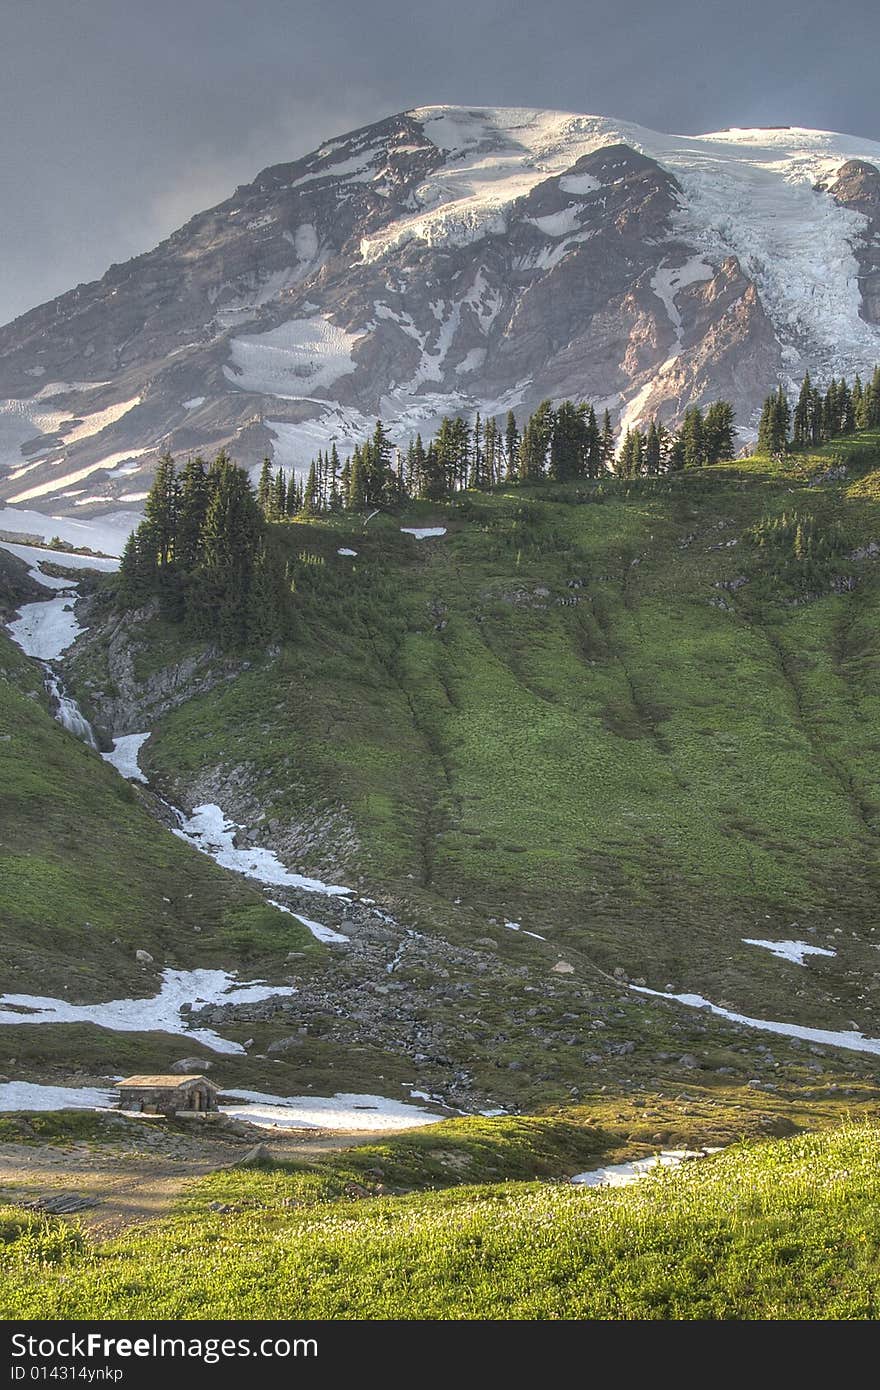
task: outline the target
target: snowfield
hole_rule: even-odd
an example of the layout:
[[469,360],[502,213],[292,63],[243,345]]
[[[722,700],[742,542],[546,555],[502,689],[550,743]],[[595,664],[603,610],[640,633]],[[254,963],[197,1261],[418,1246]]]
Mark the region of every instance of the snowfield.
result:
[[0,1082],[0,1112],[23,1110],[36,1111],[51,1111],[69,1109],[86,1109],[103,1110],[114,1108],[117,1094],[113,1089],[59,1087],[26,1082]]
[[25,654],[43,661],[51,661],[61,656],[84,630],[78,622],[73,611],[75,599],[69,589],[48,600],[24,605],[19,611],[19,616],[7,625],[9,633]]
[[223,1091],[223,1096],[248,1102],[241,1106],[220,1105],[224,1112],[258,1126],[288,1128],[312,1128],[374,1131],[407,1129],[440,1122],[445,1116],[403,1102],[380,1096],[339,1093],[332,1097],[297,1096],[283,1097],[250,1091]]
[[119,567],[119,560],[105,557],[93,557],[0,540],[0,548],[6,550],[35,567],[30,573],[32,578],[47,587],[52,588],[70,587],[70,580],[43,574],[35,568],[42,562],[58,566],[66,570],[87,569],[103,572],[115,572]]
[[297,399],[328,388],[342,376],[350,374],[357,369],[350,353],[363,333],[347,333],[331,324],[327,319],[320,317],[315,319],[291,320],[265,333],[231,340],[232,367],[224,367],[224,374],[231,383],[242,390],[273,395],[282,399]]
[[[610,144],[622,142],[654,159],[677,179],[684,192],[676,229],[711,263],[735,254],[757,286],[762,302],[789,351],[793,373],[854,370],[854,362],[869,372],[880,355],[880,329],[859,317],[861,299],[853,250],[867,225],[863,215],[839,207],[815,185],[832,179],[847,160],[864,159],[880,167],[880,143],[848,135],[802,128],[729,130],[697,136],[679,136],[597,116],[534,109],[419,107],[410,114],[424,123],[425,138],[452,157],[416,190],[421,211],[386,227],[362,245],[364,258],[374,261],[411,239],[434,245],[463,245],[505,229],[514,202],[547,178],[561,175],[562,191],[586,197],[600,186],[591,176],[565,173],[578,159]],[[574,211],[554,215],[544,232],[558,238],[564,224],[576,225]]]
[[[26,534],[47,542],[56,536],[68,543],[101,552],[106,556],[119,557],[131,532],[142,520],[139,513],[131,511],[117,511],[84,521],[64,517],[48,515],[42,512],[0,505],[0,529],[8,532]],[[96,568],[104,568],[102,560],[92,562]],[[74,557],[66,557],[69,562]]]
[[117,1032],[159,1032],[182,1035],[219,1053],[242,1054],[245,1050],[240,1044],[224,1039],[212,1030],[189,1027],[182,1009],[186,1006],[196,1009],[209,1004],[238,1004],[256,1002],[275,997],[293,995],[296,991],[292,987],[267,985],[263,982],[238,983],[230,973],[213,969],[179,970],[167,969],[162,972],[162,985],[158,994],[147,998],[130,998],[89,1005],[78,1005],[59,999],[21,994],[0,994],[0,1025],[16,1026],[61,1023],[91,1023],[98,1027]]

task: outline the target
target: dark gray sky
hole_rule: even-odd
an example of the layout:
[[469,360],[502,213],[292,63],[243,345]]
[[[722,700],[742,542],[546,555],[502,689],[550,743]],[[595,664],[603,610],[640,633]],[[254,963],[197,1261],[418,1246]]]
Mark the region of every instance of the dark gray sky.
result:
[[335,134],[414,105],[450,103],[541,106],[615,116],[667,131],[697,133],[729,125],[793,124],[841,130],[880,140],[877,69],[880,50],[880,5],[874,0],[658,0],[457,0],[354,0],[0,0],[0,323],[155,244],[189,216],[224,197],[267,165],[294,158]]

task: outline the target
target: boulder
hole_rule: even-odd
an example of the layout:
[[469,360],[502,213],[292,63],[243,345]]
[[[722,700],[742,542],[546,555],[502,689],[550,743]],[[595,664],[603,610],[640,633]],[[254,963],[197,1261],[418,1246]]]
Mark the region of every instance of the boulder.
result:
[[236,1165],[240,1167],[257,1167],[272,1162],[272,1155],[268,1146],[262,1143],[259,1143],[249,1150]]

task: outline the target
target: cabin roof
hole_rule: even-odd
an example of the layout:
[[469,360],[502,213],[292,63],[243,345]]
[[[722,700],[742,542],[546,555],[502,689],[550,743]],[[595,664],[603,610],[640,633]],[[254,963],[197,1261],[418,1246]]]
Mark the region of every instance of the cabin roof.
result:
[[203,1083],[216,1089],[210,1081],[204,1076],[195,1074],[191,1075],[135,1075],[115,1083],[117,1088],[177,1089],[198,1082]]

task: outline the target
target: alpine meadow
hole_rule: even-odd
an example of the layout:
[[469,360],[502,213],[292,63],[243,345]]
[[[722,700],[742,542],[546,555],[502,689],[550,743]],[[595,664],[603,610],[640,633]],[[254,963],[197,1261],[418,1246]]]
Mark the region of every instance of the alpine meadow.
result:
[[413,107],[265,170],[151,249],[0,327],[0,1316],[12,1322],[193,1322],[872,1320],[880,1314],[880,914],[880,143],[794,125],[671,136],[635,123],[533,107]]

